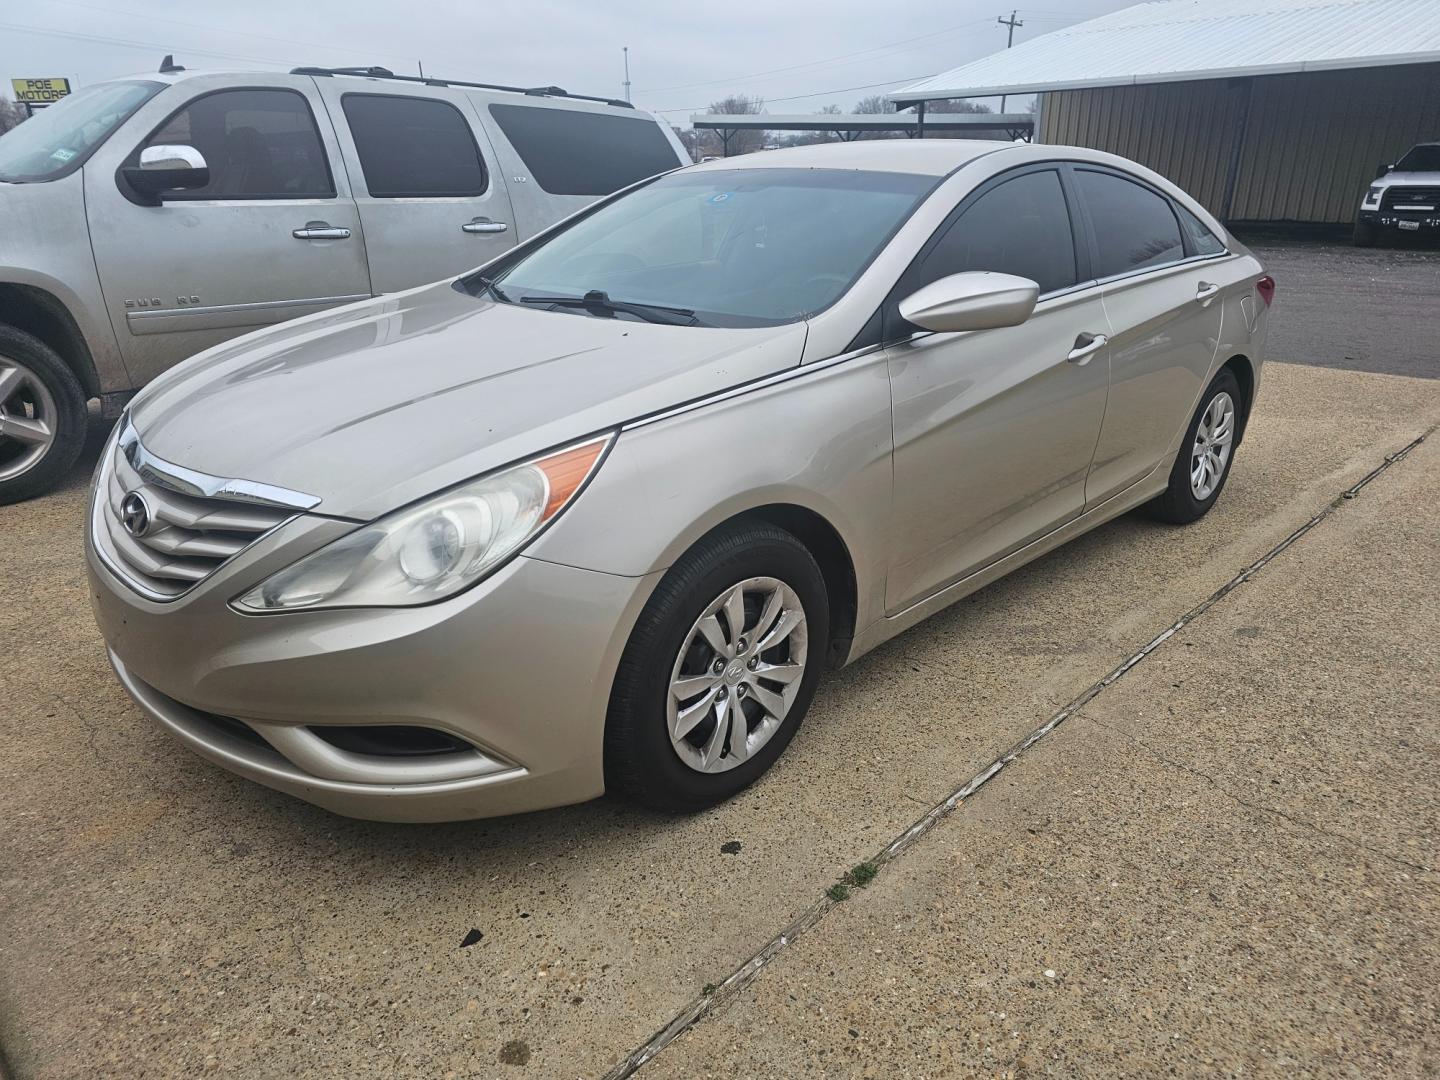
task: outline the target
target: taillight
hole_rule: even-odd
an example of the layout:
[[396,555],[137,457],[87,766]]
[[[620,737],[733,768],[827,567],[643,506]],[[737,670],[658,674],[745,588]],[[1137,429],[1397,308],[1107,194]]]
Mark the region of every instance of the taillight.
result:
[[1255,286],[1257,292],[1267,307],[1271,306],[1275,292],[1276,286],[1275,279],[1269,275],[1265,275],[1256,281]]

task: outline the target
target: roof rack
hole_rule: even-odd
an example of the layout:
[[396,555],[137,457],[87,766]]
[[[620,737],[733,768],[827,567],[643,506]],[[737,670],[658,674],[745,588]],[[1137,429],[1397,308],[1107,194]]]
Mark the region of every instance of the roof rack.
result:
[[298,67],[291,70],[290,74],[326,77],[338,75],[409,82],[438,87],[457,86],[511,92],[534,96],[560,97],[604,103],[616,107],[635,108],[630,102],[597,96],[570,93],[556,86],[540,87],[520,87],[424,76],[397,75],[388,69],[379,66],[357,67],[332,68],[314,67]]

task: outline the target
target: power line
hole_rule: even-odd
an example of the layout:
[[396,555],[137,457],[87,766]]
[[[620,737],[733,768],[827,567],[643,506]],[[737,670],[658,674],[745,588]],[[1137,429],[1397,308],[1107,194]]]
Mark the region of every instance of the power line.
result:
[[[119,38],[103,35],[39,27],[23,24],[0,23],[0,28],[34,34],[138,49],[144,51],[175,51],[174,46]],[[182,51],[218,58],[266,65],[293,66],[298,61],[255,57],[190,47]]]
[[[218,34],[246,37],[289,45],[303,45],[328,50],[337,48],[333,41],[326,44],[301,40],[291,37],[279,37],[201,23],[192,22],[128,10],[81,2],[77,0],[48,0],[51,3],[98,12],[120,17],[143,18],[149,21],[157,21]],[[198,52],[202,50],[189,50]]]
[[967,23],[846,54],[818,59],[800,64],[748,74],[696,83],[656,88],[647,88],[647,93],[656,94],[674,90],[695,88],[742,81],[774,74],[785,73],[884,51],[903,45],[952,33],[988,22],[988,18],[971,21]]

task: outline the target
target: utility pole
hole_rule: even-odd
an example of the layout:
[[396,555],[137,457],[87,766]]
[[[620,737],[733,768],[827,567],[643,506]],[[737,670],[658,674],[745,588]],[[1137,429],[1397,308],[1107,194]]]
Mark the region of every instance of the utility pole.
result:
[[419,76],[423,79],[424,77],[423,60],[417,61]]
[[624,83],[624,96],[627,103],[631,102],[631,83],[628,62],[628,45],[621,48],[624,56],[624,70],[625,74]]
[[[1025,24],[1016,18],[1017,11],[1013,9],[1009,18],[997,17],[997,24],[1008,26],[1007,45],[1007,50],[1013,46],[1013,38],[1015,29]],[[1001,113],[1005,113],[1006,99],[1007,95],[1002,95]]]

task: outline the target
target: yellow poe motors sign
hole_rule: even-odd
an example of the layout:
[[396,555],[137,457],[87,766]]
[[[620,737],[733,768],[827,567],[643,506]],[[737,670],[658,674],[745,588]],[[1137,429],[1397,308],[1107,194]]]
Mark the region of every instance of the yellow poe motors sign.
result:
[[55,103],[72,92],[68,78],[16,78],[11,81],[16,102],[33,107],[42,107]]

